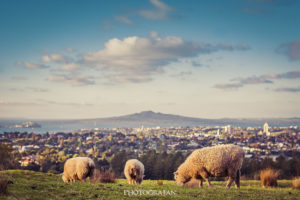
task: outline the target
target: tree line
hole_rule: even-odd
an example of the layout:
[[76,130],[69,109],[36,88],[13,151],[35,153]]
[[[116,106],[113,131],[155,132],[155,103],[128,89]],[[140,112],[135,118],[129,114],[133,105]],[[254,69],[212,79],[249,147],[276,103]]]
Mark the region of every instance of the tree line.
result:
[[[110,166],[114,173],[120,177],[123,177],[123,171],[125,163],[129,159],[135,158],[139,160],[144,164],[145,168],[145,179],[162,180],[173,180],[173,174],[191,152],[186,153],[178,152],[171,153],[167,154],[166,152],[158,153],[152,150],[140,156],[134,156],[127,152],[123,151],[116,153],[110,163]],[[284,179],[289,179],[300,176],[300,152],[295,152],[292,153],[291,157],[286,157],[281,155],[274,160],[268,157],[263,159],[257,158],[244,158],[243,164],[241,170],[241,174],[243,178],[250,179],[259,179],[259,171],[263,169],[270,168],[279,171],[279,178]]]
[[[183,152],[177,151],[170,153],[164,152],[157,152],[154,150],[150,150],[141,155],[137,155],[133,152],[123,150],[114,154],[111,158],[96,158],[91,155],[79,154],[79,156],[89,156],[94,159],[97,168],[100,168],[113,171],[116,176],[120,178],[124,178],[123,172],[126,161],[134,158],[139,160],[145,165],[145,179],[160,180],[173,180],[173,174],[191,152]],[[279,171],[279,178],[284,179],[290,179],[294,177],[300,176],[300,152],[295,151],[291,153],[291,157],[288,157],[281,155],[274,160],[267,157],[263,159],[257,158],[245,158],[241,170],[242,176],[249,179],[257,179],[260,170],[267,168],[271,168]],[[32,163],[25,167],[21,167],[17,160],[17,157],[12,152],[12,148],[8,145],[0,143],[0,170],[13,169],[24,169],[45,172],[58,173],[62,173],[65,160],[52,156],[45,157],[43,160],[40,160],[39,164]]]

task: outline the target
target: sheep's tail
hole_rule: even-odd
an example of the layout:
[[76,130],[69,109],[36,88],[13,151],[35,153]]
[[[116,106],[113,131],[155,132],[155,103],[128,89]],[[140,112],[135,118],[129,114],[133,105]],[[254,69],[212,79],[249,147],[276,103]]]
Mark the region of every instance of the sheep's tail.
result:
[[239,160],[239,172],[241,170],[244,158],[245,158],[245,153],[242,149],[242,156]]
[[95,166],[95,165],[93,161],[91,159],[88,164],[89,169],[89,173],[90,177],[93,177],[95,174],[95,169],[96,171]]

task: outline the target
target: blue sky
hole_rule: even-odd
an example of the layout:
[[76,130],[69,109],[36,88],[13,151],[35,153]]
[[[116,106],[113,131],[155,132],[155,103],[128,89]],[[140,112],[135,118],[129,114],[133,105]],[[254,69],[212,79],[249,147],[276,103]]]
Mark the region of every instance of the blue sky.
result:
[[188,116],[210,118],[235,117],[300,117],[300,13],[300,0],[232,0],[228,1],[206,0],[140,0],[82,1],[70,0],[28,1],[1,0],[0,15],[0,94],[0,118],[89,118],[115,116],[148,110]]

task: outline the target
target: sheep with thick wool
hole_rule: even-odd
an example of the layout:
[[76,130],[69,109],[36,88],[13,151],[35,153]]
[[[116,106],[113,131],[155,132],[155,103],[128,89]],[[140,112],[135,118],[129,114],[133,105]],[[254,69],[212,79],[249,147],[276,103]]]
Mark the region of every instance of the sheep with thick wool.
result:
[[190,154],[183,164],[182,163],[174,174],[175,182],[176,180],[177,185],[183,185],[193,178],[196,179],[200,179],[200,184],[199,186],[203,187],[203,178],[207,181],[208,186],[211,187],[211,184],[208,177],[224,177],[228,176],[229,178],[226,187],[229,189],[234,180],[237,188],[241,187],[240,186],[240,171],[245,154],[242,148],[236,145],[229,144],[227,145],[220,145],[211,147],[207,147],[200,149],[196,150]]
[[64,171],[62,175],[62,178],[64,182],[75,182],[76,180],[85,181],[86,178],[89,177],[91,178],[94,175],[95,165],[93,160],[87,157],[74,157],[76,158],[71,158],[66,161],[64,165]]
[[125,176],[130,184],[141,184],[142,181],[144,176],[144,166],[139,160],[135,159],[131,159],[127,161],[124,168],[124,172]]

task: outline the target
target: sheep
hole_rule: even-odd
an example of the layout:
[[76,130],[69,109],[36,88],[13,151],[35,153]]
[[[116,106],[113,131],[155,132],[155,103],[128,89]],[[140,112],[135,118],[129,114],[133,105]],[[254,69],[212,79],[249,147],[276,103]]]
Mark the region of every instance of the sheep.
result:
[[144,166],[139,160],[135,159],[131,159],[127,161],[124,168],[124,172],[125,176],[127,179],[129,184],[141,184],[142,180],[143,182],[144,172]]
[[64,167],[64,171],[62,175],[62,178],[64,182],[75,182],[76,180],[80,180],[81,182],[86,181],[84,180],[88,177],[92,178],[91,177],[94,175],[95,165],[93,160],[87,157],[78,157],[74,158],[71,158],[66,161]]
[[240,188],[240,171],[245,154],[241,147],[231,144],[226,145],[220,145],[211,147],[207,147],[200,149],[195,150],[185,161],[184,163],[179,166],[176,172],[174,172],[174,178],[177,184],[182,186],[183,185],[193,178],[196,179],[200,179],[199,187],[203,187],[203,179],[206,180],[209,187],[213,187],[212,186],[209,180],[209,176],[219,177],[223,177],[228,176],[229,178],[225,187],[229,189],[233,181],[235,181],[236,188]]

